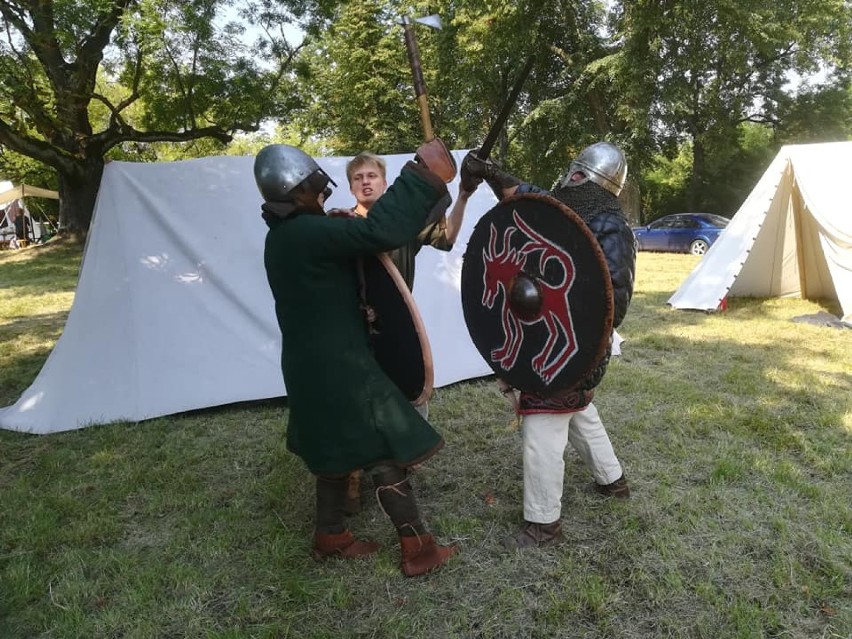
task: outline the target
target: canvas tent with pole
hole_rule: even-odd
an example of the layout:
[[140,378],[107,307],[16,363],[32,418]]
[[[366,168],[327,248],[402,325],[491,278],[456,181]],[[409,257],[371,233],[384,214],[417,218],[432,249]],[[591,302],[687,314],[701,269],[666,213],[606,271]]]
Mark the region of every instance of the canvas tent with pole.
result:
[[[280,334],[263,264],[263,248],[267,228],[260,215],[261,200],[253,176],[253,157],[226,156],[167,163],[110,162],[104,170],[73,304],[63,332],[35,381],[12,406],[0,408],[0,428],[42,434],[119,421],[135,421],[207,407],[287,395],[280,369]],[[497,202],[490,189],[480,189],[470,198],[460,234],[451,253],[425,248],[418,254],[414,294],[431,342],[436,387],[492,373],[472,343],[464,323],[460,299],[460,277],[463,251],[476,221]],[[317,158],[319,164],[339,186],[327,203],[327,209],[354,206],[345,172],[347,157]],[[413,154],[385,156],[389,184]],[[458,192],[458,178],[448,187],[452,196]],[[453,151],[459,165],[465,151]]]
[[[51,199],[59,199],[59,194],[55,191],[23,184],[14,187],[10,182],[0,182],[0,209],[2,209],[2,217],[0,217],[0,241],[8,241],[12,238],[17,237],[16,222],[24,222],[23,226],[25,230],[23,239],[30,241],[35,241],[41,238],[44,233],[44,225],[52,226],[48,223],[36,222],[26,205],[26,198],[37,197]],[[22,216],[19,221],[18,216]]]
[[725,296],[777,297],[794,296],[815,300],[829,300],[839,305],[842,322],[852,326],[852,200],[846,192],[852,160],[852,142],[842,142],[786,146],[782,148],[719,238],[668,301],[675,309],[717,310]]

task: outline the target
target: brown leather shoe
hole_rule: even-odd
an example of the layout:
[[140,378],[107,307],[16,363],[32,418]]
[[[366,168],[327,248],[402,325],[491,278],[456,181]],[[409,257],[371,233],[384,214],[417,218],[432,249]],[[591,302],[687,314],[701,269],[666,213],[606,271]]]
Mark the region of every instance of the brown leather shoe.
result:
[[558,520],[548,524],[544,524],[525,521],[522,527],[516,534],[506,538],[503,543],[507,548],[514,549],[523,549],[533,547],[539,547],[558,543],[562,540],[561,521]]
[[607,496],[623,499],[628,499],[630,496],[630,489],[624,475],[623,475],[614,482],[606,485],[596,484],[595,487],[598,493]]
[[447,562],[449,558],[457,552],[458,546],[454,544],[443,546],[437,544],[431,534],[422,534],[418,536],[400,536],[401,552],[401,568],[404,575],[409,577],[422,575],[434,570]]
[[347,530],[337,534],[327,534],[316,532],[314,538],[314,548],[312,554],[315,560],[321,561],[330,557],[355,558],[369,555],[378,551],[380,544],[355,539],[351,532]]

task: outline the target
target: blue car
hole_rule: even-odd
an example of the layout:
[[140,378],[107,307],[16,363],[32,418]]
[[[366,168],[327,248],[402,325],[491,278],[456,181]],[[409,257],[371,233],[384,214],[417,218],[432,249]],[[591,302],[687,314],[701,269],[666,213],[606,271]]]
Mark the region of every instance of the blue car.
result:
[[665,216],[654,221],[647,226],[633,228],[638,250],[678,252],[689,253],[700,256],[714,243],[730,220],[722,216],[705,213],[684,213]]

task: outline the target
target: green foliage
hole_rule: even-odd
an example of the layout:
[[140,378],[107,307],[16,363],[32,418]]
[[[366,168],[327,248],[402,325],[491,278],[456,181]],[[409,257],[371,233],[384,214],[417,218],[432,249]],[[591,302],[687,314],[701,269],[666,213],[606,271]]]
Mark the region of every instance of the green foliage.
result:
[[799,92],[796,96],[779,101],[779,121],[778,131],[779,139],[785,143],[807,143],[826,142],[852,139],[852,86],[847,82],[842,82],[835,85],[808,87]]
[[704,211],[731,217],[736,211],[779,149],[775,134],[770,126],[748,123],[742,123],[739,128],[735,145],[724,152],[720,146],[708,159],[705,169],[709,183],[715,185],[715,189],[708,189],[696,205],[692,205],[689,191],[693,172],[693,153],[692,144],[688,142],[681,144],[674,156],[658,153],[652,158],[642,175],[641,188],[642,195],[643,223],[648,223],[664,215],[689,211]]
[[690,209],[712,200],[722,174],[717,168],[729,162],[738,148],[739,126],[746,121],[773,123],[788,92],[789,72],[811,73],[823,65],[840,80],[851,62],[849,49],[852,9],[849,4],[823,1],[766,3],[758,0],[726,0],[722,2],[662,4],[644,1],[621,3],[617,28],[624,45],[618,56],[617,74],[628,101],[625,115],[633,132],[649,131],[655,147],[671,159],[684,141],[692,142],[693,165],[687,194]]
[[499,3],[449,2],[445,11],[450,26],[442,37],[439,84],[444,100],[444,114],[454,125],[458,147],[475,147],[480,143],[505,102],[517,75],[529,55],[536,54],[536,62],[492,155],[511,171],[529,181],[548,187],[562,174],[573,156],[588,143],[604,138],[619,142],[623,136],[623,120],[617,112],[618,99],[609,61],[615,49],[602,33],[607,14],[601,3],[525,1]]
[[[415,24],[434,131],[454,149],[480,146],[528,55],[537,54],[535,66],[491,155],[514,174],[548,188],[582,147],[600,138],[615,141],[628,153],[631,179],[641,186],[646,219],[673,210],[702,209],[731,214],[780,144],[852,138],[852,7],[848,2],[729,0],[714,3],[598,2],[555,0],[403,0],[348,3],[337,0],[140,0],[94,0],[21,4],[0,0],[0,21],[7,35],[0,40],[0,170],[6,162],[9,176],[24,174],[10,159],[16,153],[51,167],[65,206],[84,209],[92,204],[103,159],[167,160],[223,153],[249,153],[270,141],[287,141],[316,154],[351,154],[366,149],[381,153],[412,152],[423,139],[399,17],[438,14],[444,23],[441,31]],[[304,41],[292,40],[292,27],[303,29]],[[229,145],[235,135],[244,135],[233,149]]]
[[[0,26],[6,35],[0,42],[0,145],[56,169],[65,218],[71,231],[86,232],[105,158],[139,156],[146,160],[159,156],[143,145],[156,142],[174,143],[212,139],[220,146],[200,143],[194,153],[219,153],[237,132],[256,132],[265,118],[284,115],[294,106],[292,99],[297,47],[289,42],[282,26],[294,23],[297,15],[309,17],[317,8],[311,0],[282,3],[265,0],[140,0],[88,0],[84,2],[43,2],[20,6],[18,2],[0,1]],[[248,42],[245,23],[236,22],[238,15],[250,21],[257,35]]]
[[301,91],[311,97],[310,107],[299,116],[297,126],[287,122],[287,128],[299,138],[331,153],[354,153],[366,148],[378,152],[411,152],[423,140],[401,30],[393,21],[403,12],[417,17],[436,12],[442,19],[444,29],[437,31],[415,24],[434,130],[453,148],[478,147],[507,98],[514,81],[528,56],[537,53],[537,63],[492,154],[515,172],[532,181],[550,184],[564,170],[571,156],[588,143],[601,137],[612,137],[619,128],[609,66],[600,62],[611,54],[598,31],[605,14],[599,4],[533,0],[491,3],[444,1],[435,6],[415,3],[392,6],[375,1],[343,6],[313,47],[305,51],[310,72]]
[[676,212],[682,212],[686,210],[687,192],[692,165],[691,156],[691,148],[685,144],[674,158],[669,158],[662,154],[655,155],[643,174],[642,197],[643,224],[647,224],[656,219],[665,215]]
[[16,184],[23,183],[55,190],[57,186],[55,172],[43,164],[0,145],[0,177]]
[[[308,69],[303,89],[308,105],[295,127],[289,129],[304,140],[319,138],[326,153],[352,156],[365,149],[382,154],[412,151],[423,140],[400,26],[394,24],[396,16],[387,4],[376,0],[342,5],[328,28],[306,52]],[[427,27],[417,28],[417,39],[421,54],[427,88],[433,74],[429,72],[428,60],[431,49],[431,39]]]
[[[56,172],[39,162],[4,147],[0,144],[0,179],[11,181],[15,185],[25,184],[53,190],[57,189]],[[58,220],[58,204],[56,200],[41,198],[33,198],[27,201],[27,207],[36,218],[47,217],[55,227]]]

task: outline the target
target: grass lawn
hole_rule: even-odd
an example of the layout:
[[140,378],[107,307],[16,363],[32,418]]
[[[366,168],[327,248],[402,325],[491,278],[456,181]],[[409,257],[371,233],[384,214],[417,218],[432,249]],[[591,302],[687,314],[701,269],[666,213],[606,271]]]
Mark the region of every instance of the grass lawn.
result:
[[[133,424],[115,424],[42,437],[0,431],[0,638],[65,637],[471,638],[560,637],[609,638],[852,638],[852,331],[793,323],[790,318],[823,310],[820,304],[798,300],[733,299],[726,314],[673,311],[664,303],[697,261],[693,256],[641,253],[635,299],[621,330],[625,355],[614,360],[595,400],[632,484],[631,501],[604,500],[591,491],[591,477],[571,450],[566,469],[563,521],[566,542],[555,548],[507,554],[499,544],[522,520],[520,438],[511,409],[490,380],[475,380],[436,390],[429,415],[448,445],[413,478],[426,520],[442,541],[458,540],[462,552],[442,571],[417,579],[404,579],[398,568],[398,546],[389,523],[369,496],[351,529],[384,544],[378,556],[360,561],[316,563],[309,557],[314,483],[299,460],[284,450],[287,410],[279,400],[206,410]],[[80,255],[76,246],[52,245],[0,254],[0,405],[11,404],[33,379],[61,331],[72,301]]]

